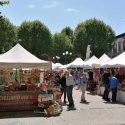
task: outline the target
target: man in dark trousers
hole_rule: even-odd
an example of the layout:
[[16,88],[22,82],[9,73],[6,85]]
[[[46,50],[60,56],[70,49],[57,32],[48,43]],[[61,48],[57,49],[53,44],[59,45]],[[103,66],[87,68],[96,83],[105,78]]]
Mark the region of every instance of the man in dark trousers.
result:
[[61,88],[62,96],[64,93],[64,103],[66,103],[66,79],[64,71],[62,70],[60,74],[60,80]]
[[104,84],[105,90],[104,89],[103,99],[106,101],[110,101],[108,97],[109,95],[110,84],[109,83],[110,73],[108,68],[104,73],[102,77],[102,80]]
[[116,102],[117,94],[117,88],[119,84],[118,80],[114,75],[116,74],[112,73],[112,75],[110,79],[110,83],[109,81],[110,85],[110,86],[112,93],[112,102],[115,103]]
[[76,109],[74,106],[73,93],[73,87],[75,84],[74,78],[73,77],[69,71],[66,71],[66,79],[67,93],[67,98],[69,103],[67,109],[67,111],[73,110],[77,110]]

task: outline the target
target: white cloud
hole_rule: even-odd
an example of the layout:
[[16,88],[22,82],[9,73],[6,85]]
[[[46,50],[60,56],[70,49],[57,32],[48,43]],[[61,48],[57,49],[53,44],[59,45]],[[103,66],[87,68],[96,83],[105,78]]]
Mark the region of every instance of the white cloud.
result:
[[36,5],[32,4],[28,5],[28,9],[29,7],[31,9],[36,7]]
[[71,8],[67,8],[66,11],[71,12],[79,12],[79,10]]
[[56,1],[53,1],[53,2],[42,6],[42,8],[47,9],[57,7],[60,3]]

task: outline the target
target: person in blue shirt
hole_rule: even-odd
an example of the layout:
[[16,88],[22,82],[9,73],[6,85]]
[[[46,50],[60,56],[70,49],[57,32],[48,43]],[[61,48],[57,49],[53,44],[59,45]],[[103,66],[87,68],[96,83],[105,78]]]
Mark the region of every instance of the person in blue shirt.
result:
[[116,102],[117,94],[117,88],[119,84],[118,80],[115,76],[113,72],[112,74],[109,82],[112,93],[112,102]]

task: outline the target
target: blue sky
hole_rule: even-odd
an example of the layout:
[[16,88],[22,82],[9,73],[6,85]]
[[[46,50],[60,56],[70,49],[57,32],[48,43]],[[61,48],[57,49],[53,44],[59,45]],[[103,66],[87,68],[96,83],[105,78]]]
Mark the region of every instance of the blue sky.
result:
[[0,11],[1,9],[3,15],[7,17],[13,24],[18,26],[25,20],[30,21],[38,19],[48,27],[52,33],[59,32],[66,26],[70,26],[73,30],[80,22],[87,20],[85,19],[96,18],[102,20],[107,24],[111,26],[117,35],[118,35],[125,32],[125,13],[124,15],[125,9],[125,0],[9,0],[11,4],[1,7],[0,6]]

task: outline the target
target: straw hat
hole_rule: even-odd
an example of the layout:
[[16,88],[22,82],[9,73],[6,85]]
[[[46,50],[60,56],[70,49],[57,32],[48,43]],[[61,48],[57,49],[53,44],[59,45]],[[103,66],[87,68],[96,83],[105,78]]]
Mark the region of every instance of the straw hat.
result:
[[87,73],[84,72],[81,74],[87,76]]

